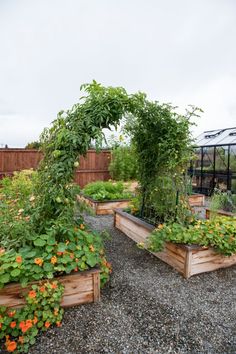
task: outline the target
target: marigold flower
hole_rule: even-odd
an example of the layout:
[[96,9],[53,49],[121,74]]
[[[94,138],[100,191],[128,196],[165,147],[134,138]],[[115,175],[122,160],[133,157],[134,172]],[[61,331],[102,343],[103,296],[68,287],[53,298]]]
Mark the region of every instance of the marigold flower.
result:
[[80,224],[80,229],[82,230],[86,229],[85,228],[84,224]]
[[40,258],[35,258],[34,263],[40,266],[42,266],[43,262],[44,261]]
[[17,343],[14,341],[8,341],[6,344],[6,348],[8,352],[12,352],[16,350],[15,349],[17,348]]
[[47,321],[45,323],[45,327],[48,328],[50,327],[51,323]]
[[22,257],[21,256],[17,256],[16,258],[16,262],[20,264],[21,262],[22,264]]
[[28,295],[30,298],[35,298],[36,296],[36,292],[33,290],[29,292]]
[[10,323],[10,327],[13,328],[17,327],[16,326],[16,322],[14,321]]
[[51,263],[53,264],[57,263],[57,257],[55,256],[54,255],[51,259]]

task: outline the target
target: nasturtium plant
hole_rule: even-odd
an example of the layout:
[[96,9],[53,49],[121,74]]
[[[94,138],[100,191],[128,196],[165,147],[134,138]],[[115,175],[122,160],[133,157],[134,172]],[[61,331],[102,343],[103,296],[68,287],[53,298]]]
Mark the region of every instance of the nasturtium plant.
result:
[[123,199],[129,199],[132,197],[132,193],[127,190],[125,186],[121,181],[117,182],[105,181],[98,181],[96,182],[92,182],[86,185],[82,191],[82,193],[86,196],[90,197],[95,200],[100,201],[110,200]]

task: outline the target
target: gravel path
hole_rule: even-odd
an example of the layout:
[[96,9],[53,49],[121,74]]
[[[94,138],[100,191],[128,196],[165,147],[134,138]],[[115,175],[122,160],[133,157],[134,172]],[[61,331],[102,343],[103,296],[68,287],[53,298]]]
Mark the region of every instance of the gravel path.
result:
[[138,249],[134,242],[118,231],[113,228],[113,220],[112,216],[94,217],[89,216],[87,220],[93,228],[99,230],[108,229],[113,238],[107,242],[107,253],[109,261],[113,263],[113,274],[110,282],[102,292],[101,303],[84,305],[66,310],[62,328],[53,328],[38,338],[35,346],[31,348],[29,354],[79,354],[94,353],[135,354],[158,353],[162,354],[189,353],[193,354],[202,353],[213,354],[236,353],[236,266],[226,269],[194,276],[187,281],[170,267],[144,250]]

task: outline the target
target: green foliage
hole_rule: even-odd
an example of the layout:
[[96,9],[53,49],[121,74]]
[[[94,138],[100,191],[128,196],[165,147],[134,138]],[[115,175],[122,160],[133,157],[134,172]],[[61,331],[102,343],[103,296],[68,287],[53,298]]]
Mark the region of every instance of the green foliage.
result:
[[191,112],[187,111],[185,115],[181,115],[177,114],[171,105],[148,101],[144,95],[138,96],[138,109],[135,110],[135,117],[131,116],[126,125],[126,132],[130,132],[131,140],[135,150],[138,166],[138,180],[141,187],[141,216],[145,216],[145,210],[144,206],[149,208],[147,214],[152,214],[154,218],[162,222],[176,219],[179,198],[186,194],[185,179],[183,174],[189,162],[192,152],[192,143],[190,131],[191,124],[190,119],[192,116],[196,115],[197,109],[193,108]]
[[83,194],[86,196],[93,198],[94,200],[101,201],[107,200],[124,199],[130,199],[132,195],[131,193],[126,190],[124,185],[121,181],[119,182],[114,182],[106,181],[108,182],[100,181],[96,181],[98,182],[93,182],[86,185],[83,190]]
[[170,242],[188,244],[195,244],[208,247],[214,247],[216,251],[225,255],[229,256],[236,253],[236,218],[218,217],[208,220],[193,220],[187,227],[179,223],[167,224],[160,224],[151,234],[148,241],[148,248],[152,251],[162,251],[165,242]]
[[43,282],[38,285],[32,285],[30,289],[25,294],[26,305],[20,309],[10,310],[0,306],[0,339],[5,339],[4,347],[9,352],[15,351],[19,353],[28,351],[29,347],[35,343],[35,338],[40,330],[45,331],[51,326],[54,325],[61,326],[61,322],[63,313],[63,309],[60,308],[60,304],[64,289],[63,285],[56,281],[52,282]]
[[[4,251],[0,254],[0,288],[4,287],[4,285],[10,282],[20,282],[24,287],[30,281],[43,279],[47,278],[52,279],[55,275],[65,273],[69,274],[73,271],[83,271],[100,265],[106,262],[104,256],[103,241],[98,233],[88,230],[85,225],[81,223],[76,226],[70,225],[63,225],[59,223],[47,230],[47,233],[35,236],[27,237],[27,245],[16,250]],[[102,274],[103,278],[108,274],[110,269],[103,267],[105,274]]]
[[112,158],[109,166],[109,170],[112,177],[112,179],[117,180],[129,181],[130,180],[135,180],[137,176],[137,167],[138,169],[134,148],[131,146],[119,146],[112,149]]
[[41,148],[41,145],[39,141],[32,141],[34,142],[29,142],[25,147],[25,149],[37,149],[37,150]]
[[20,247],[28,237],[34,235],[30,218],[30,215],[35,202],[34,189],[34,185],[37,178],[37,172],[30,170],[25,170],[20,172],[16,172],[12,178],[7,177],[0,181],[0,225],[1,223],[0,232],[0,247],[7,249]]
[[221,190],[215,190],[213,196],[211,197],[210,208],[210,209],[214,211],[218,210],[222,210],[235,213],[236,211],[236,195],[231,193],[230,191],[224,192],[219,191]]

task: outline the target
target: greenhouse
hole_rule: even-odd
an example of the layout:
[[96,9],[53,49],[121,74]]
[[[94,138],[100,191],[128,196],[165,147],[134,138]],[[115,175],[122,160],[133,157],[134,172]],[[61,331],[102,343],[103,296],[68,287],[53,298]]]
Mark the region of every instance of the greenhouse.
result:
[[230,190],[234,193],[236,193],[236,127],[233,128],[219,129],[218,130],[206,131],[197,137],[196,142],[197,147],[195,149],[196,157],[192,162],[189,172],[192,178],[193,191],[203,193],[210,196],[215,188],[219,189],[223,191]]

